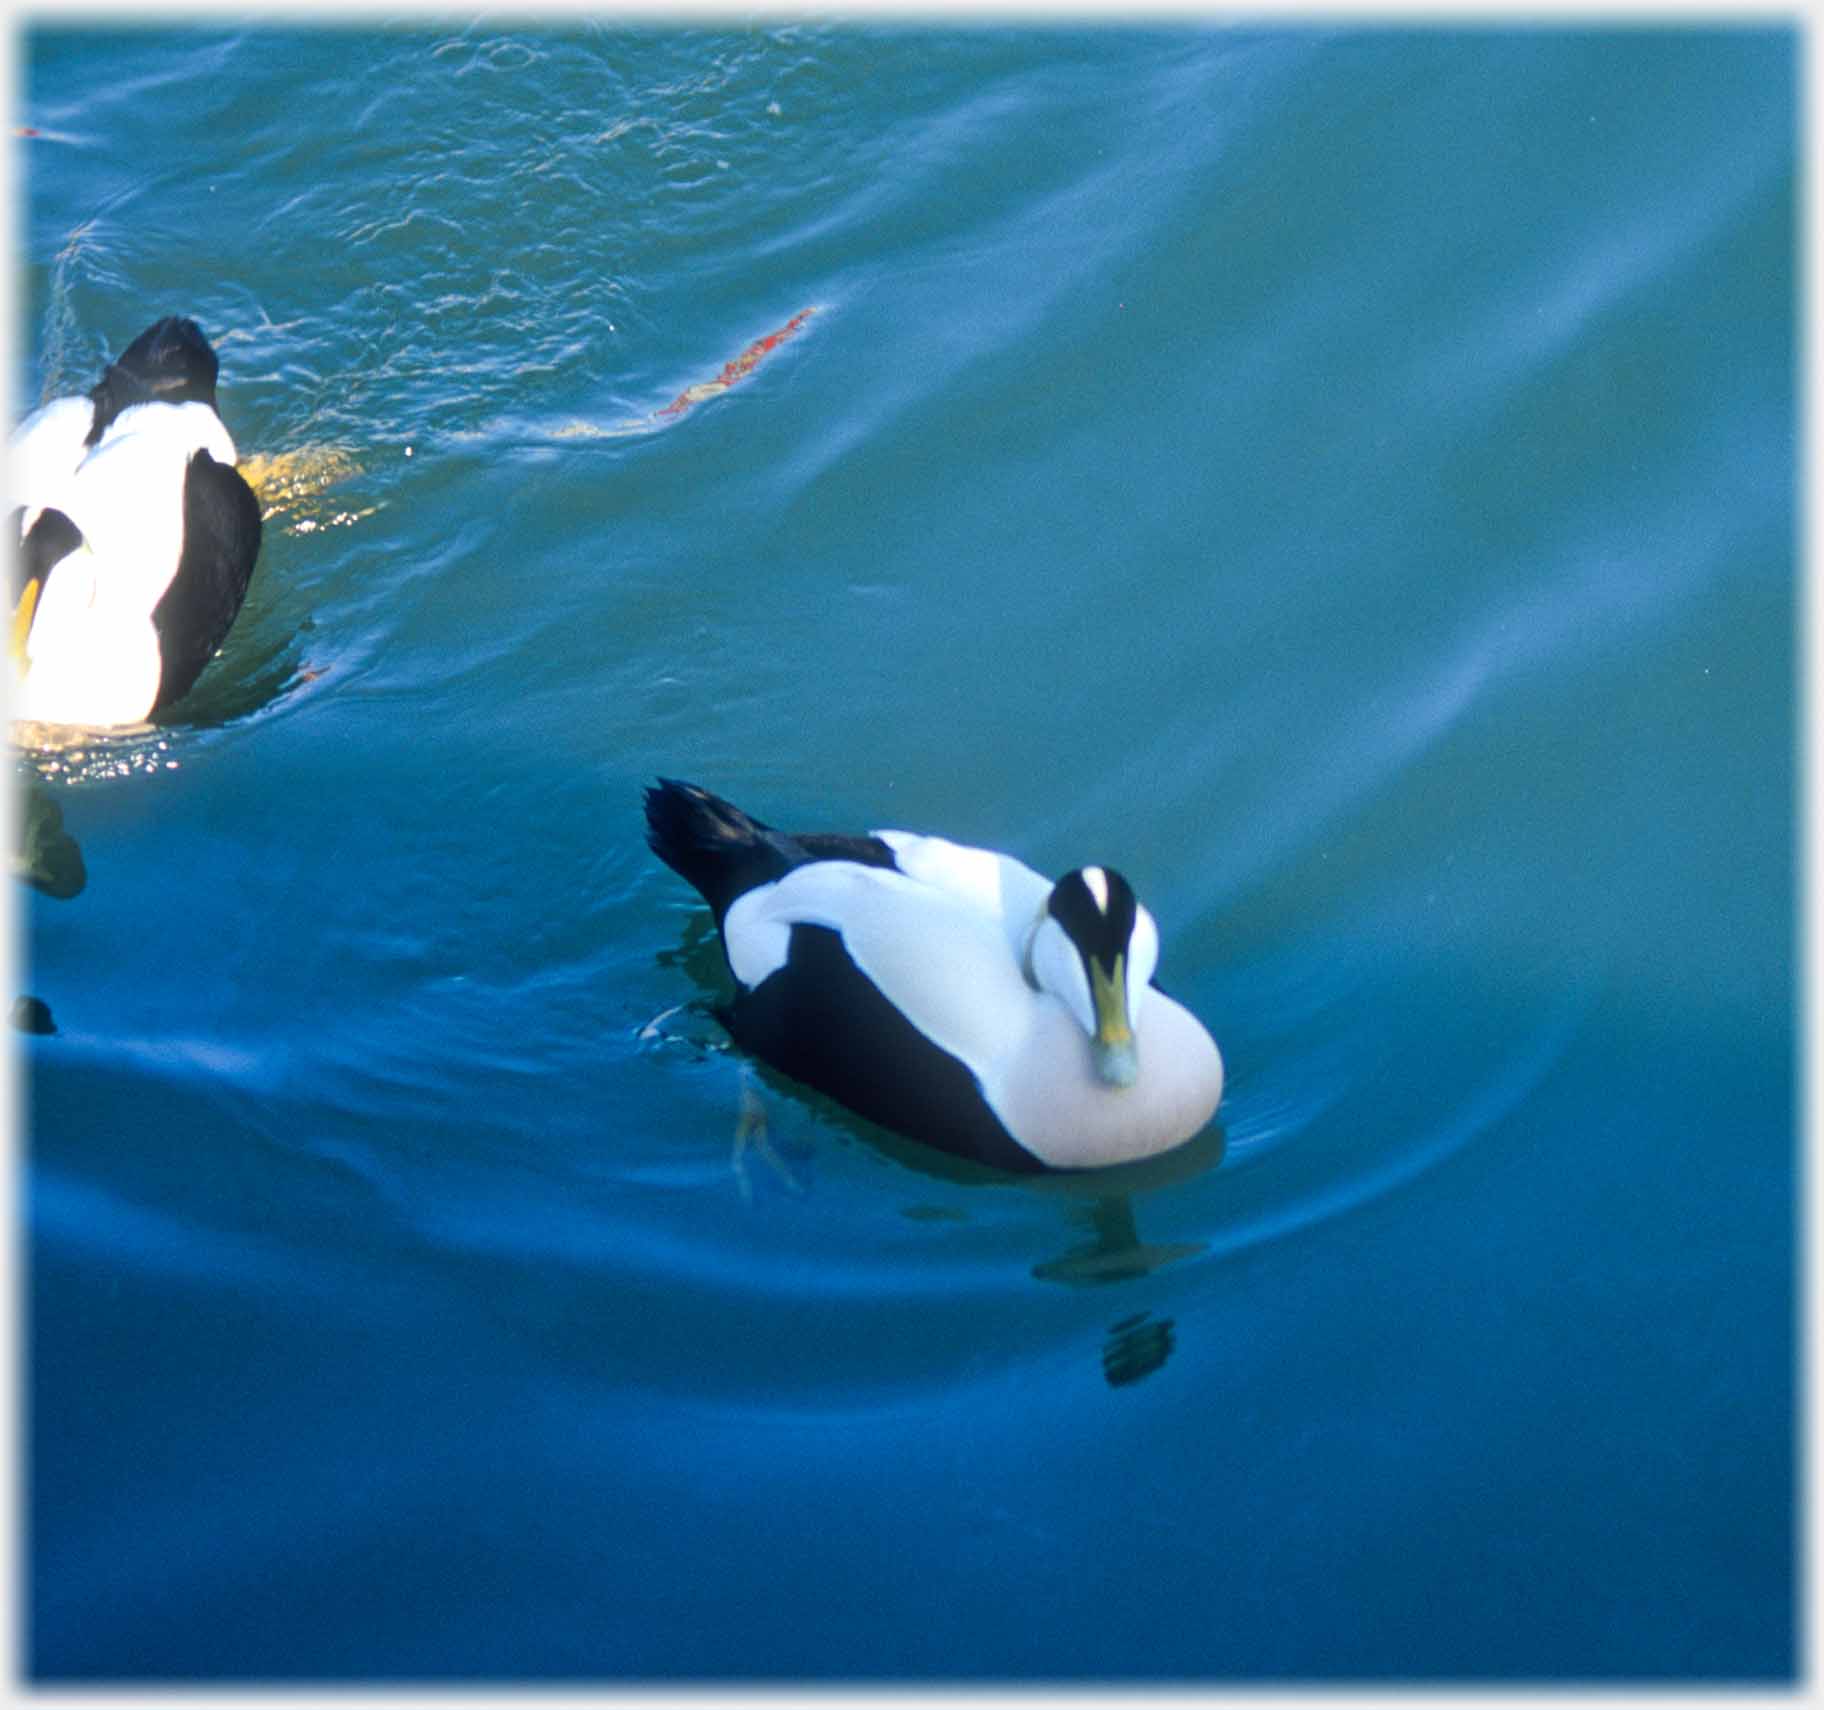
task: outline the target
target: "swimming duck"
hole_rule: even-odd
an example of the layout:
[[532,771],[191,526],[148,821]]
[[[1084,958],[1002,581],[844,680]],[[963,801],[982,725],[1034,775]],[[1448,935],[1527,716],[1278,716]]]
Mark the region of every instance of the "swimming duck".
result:
[[717,1013],[737,1043],[763,1060],[896,1132],[1006,1170],[1071,1169],[1120,1163],[1165,1151],[1202,1131],[1221,1100],[1224,1068],[1216,1045],[1198,1019],[1150,983],[1160,947],[1156,925],[1119,872],[1090,865],[1052,882],[1010,856],[932,836],[888,830],[859,835],[783,834],[696,785],[662,778],[644,794],[649,845],[711,905],[738,994]]
[[236,448],[216,409],[217,358],[194,320],[167,316],[133,341],[86,396],[54,399],[22,421],[9,445],[8,490],[19,557],[12,642],[13,718],[45,723],[104,727],[137,724],[185,695],[224,639],[244,600],[261,542],[260,508],[251,489],[235,468]]

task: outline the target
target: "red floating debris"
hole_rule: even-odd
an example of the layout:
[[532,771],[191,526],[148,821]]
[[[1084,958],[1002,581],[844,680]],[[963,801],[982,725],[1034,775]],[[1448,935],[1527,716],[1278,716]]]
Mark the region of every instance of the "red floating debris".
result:
[[814,305],[797,313],[784,326],[754,342],[724,367],[715,379],[689,386],[669,404],[655,413],[655,419],[679,415],[695,404],[726,390],[747,376],[774,349],[795,334],[804,322],[817,311]]

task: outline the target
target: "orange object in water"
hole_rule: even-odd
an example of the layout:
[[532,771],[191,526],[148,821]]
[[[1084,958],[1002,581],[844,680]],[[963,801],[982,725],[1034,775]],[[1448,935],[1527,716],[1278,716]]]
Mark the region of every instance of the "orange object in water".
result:
[[669,404],[654,414],[658,418],[672,417],[680,414],[695,404],[724,391],[751,373],[765,356],[796,333],[805,320],[817,311],[814,305],[798,312],[784,326],[752,343],[734,359],[727,363],[716,378],[688,387]]

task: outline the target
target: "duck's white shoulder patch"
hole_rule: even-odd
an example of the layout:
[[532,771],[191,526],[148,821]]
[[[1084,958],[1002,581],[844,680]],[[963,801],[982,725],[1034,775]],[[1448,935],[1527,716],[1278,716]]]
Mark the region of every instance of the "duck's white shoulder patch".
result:
[[943,838],[882,829],[873,833],[892,849],[902,873],[998,920],[1011,937],[1023,936],[1053,887],[1050,881],[1012,857],[998,852],[964,845]]
[[103,435],[90,457],[102,457],[121,440],[135,439],[144,447],[155,445],[186,460],[199,449],[206,449],[214,460],[232,465],[237,457],[235,444],[216,411],[206,404],[192,401],[178,404],[153,402],[134,405],[122,411]]
[[922,888],[897,872],[846,861],[815,861],[794,869],[780,879],[747,891],[732,904],[724,917],[723,936],[734,975],[749,990],[785,965],[793,925],[819,925],[849,936],[853,931],[869,935],[918,910]]
[[722,936],[731,971],[742,988],[751,990],[784,964],[788,954],[791,921],[781,918],[773,900],[779,884],[775,882],[753,888],[736,899],[723,918]]

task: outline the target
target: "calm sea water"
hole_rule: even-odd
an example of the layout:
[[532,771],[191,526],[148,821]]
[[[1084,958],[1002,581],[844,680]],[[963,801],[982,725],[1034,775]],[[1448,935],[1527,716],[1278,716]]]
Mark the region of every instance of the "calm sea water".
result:
[[[217,344],[231,431],[285,471],[248,610],[196,693],[155,732],[19,761],[29,812],[59,811],[87,877],[73,898],[22,890],[20,987],[49,1005],[56,1032],[15,1038],[25,1082],[24,1664],[39,1680],[1782,1681],[1794,1671],[1794,33],[1777,29],[1026,28],[431,24],[389,29],[31,28],[22,36],[19,407],[76,388],[156,314],[194,313]],[[642,847],[639,787],[662,770],[800,829],[905,826],[995,844],[1047,870],[1103,859],[1131,874],[1162,926],[1162,982],[1210,1023],[1232,1077],[1217,1127],[1178,1155],[1111,1176],[1014,1183],[949,1164],[764,1076],[772,1154],[732,1157],[741,1067],[706,1012],[723,978],[704,909]]]

